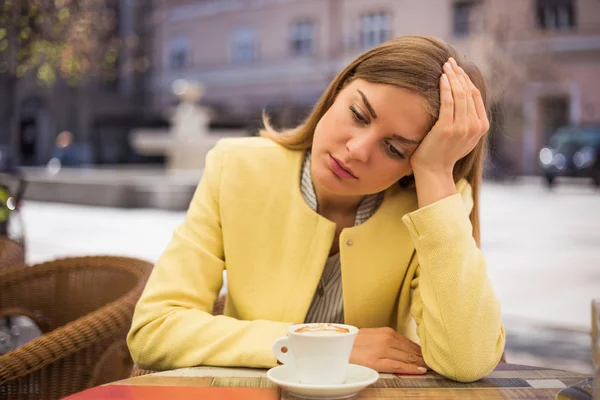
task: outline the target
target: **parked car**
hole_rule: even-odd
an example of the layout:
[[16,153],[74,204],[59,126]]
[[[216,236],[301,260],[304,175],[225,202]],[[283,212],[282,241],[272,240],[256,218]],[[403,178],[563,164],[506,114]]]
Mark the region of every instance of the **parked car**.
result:
[[562,176],[571,177],[583,177],[592,178],[595,185],[600,187],[600,123],[593,124],[573,126],[573,125],[561,127],[551,136],[547,145],[539,152],[539,159],[548,185],[552,186],[555,182],[556,177]]

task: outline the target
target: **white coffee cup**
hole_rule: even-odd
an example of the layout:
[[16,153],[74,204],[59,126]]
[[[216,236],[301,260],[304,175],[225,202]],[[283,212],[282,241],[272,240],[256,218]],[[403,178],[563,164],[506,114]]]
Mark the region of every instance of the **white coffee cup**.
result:
[[273,346],[273,351],[277,359],[282,363],[295,369],[300,383],[307,384],[340,384],[344,382],[351,353],[358,330],[355,326],[340,324],[325,324],[314,323],[294,325],[288,329],[288,336],[277,339]]

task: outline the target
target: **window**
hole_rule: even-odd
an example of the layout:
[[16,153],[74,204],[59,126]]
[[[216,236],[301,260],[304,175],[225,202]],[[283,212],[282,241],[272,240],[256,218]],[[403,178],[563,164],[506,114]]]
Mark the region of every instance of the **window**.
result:
[[378,45],[386,41],[391,39],[392,34],[391,25],[391,17],[390,13],[384,12],[374,12],[363,15],[361,19],[361,44],[363,48],[367,49]]
[[307,55],[312,55],[314,51],[314,23],[311,21],[298,21],[291,26],[290,37],[290,49],[292,54],[300,56]]
[[459,2],[455,2],[453,6],[453,32],[455,36],[468,36],[473,30],[473,21],[476,4],[476,2],[472,1],[461,1]]
[[536,20],[538,28],[545,30],[551,30],[555,31],[560,30],[569,30],[576,27],[574,0],[536,0]]
[[254,30],[250,28],[237,28],[232,35],[232,51],[231,58],[234,63],[248,63],[253,62],[256,58],[257,49],[256,48],[256,35]]
[[182,37],[177,37],[170,40],[169,44],[168,57],[168,64],[169,68],[174,69],[182,69],[187,67],[190,61],[189,58],[189,42],[188,38]]

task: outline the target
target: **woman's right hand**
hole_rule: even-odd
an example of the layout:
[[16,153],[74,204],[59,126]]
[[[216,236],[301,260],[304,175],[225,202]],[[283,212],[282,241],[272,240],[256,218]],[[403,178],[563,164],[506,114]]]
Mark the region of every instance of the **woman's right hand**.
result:
[[407,338],[399,334],[394,329],[387,327],[382,328],[371,328],[359,329],[351,354],[350,363],[365,366],[382,373],[409,374],[423,374],[427,372],[427,367],[422,357],[421,347]]

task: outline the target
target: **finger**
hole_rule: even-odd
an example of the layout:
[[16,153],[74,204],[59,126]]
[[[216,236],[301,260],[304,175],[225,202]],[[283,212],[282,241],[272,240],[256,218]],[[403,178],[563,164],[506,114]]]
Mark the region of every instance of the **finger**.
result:
[[449,61],[444,66],[445,72],[449,79],[451,87],[454,104],[454,124],[461,127],[466,126],[467,118],[467,108],[466,95],[458,78],[457,74]]
[[454,120],[454,102],[451,89],[450,83],[447,75],[443,73],[440,79],[440,110],[438,120],[435,124],[447,125],[451,125]]
[[[469,121],[478,122],[478,117],[473,97],[473,93],[470,85],[469,84],[470,81],[468,76],[462,68],[457,65],[455,60],[451,58],[454,68],[457,73],[457,76],[462,86],[466,96],[467,106],[467,120]],[[469,82],[466,81],[469,80]]]
[[400,361],[389,359],[379,359],[376,363],[375,368],[378,372],[389,373],[401,374],[422,375],[426,373],[428,369],[411,364],[404,363]]
[[489,121],[486,110],[482,95],[479,89],[474,85],[472,81],[469,80],[470,87],[478,118],[483,124],[486,132],[489,128]]
[[462,87],[465,92],[466,93],[470,92],[470,88],[465,78],[466,74],[463,69],[459,66],[454,58],[450,57],[449,60],[450,65],[451,64],[452,68],[456,75],[459,82],[460,82]]
[[401,350],[394,348],[389,348],[386,352],[386,358],[402,362],[408,364],[414,365],[427,368],[427,366],[423,358],[414,354]]
[[394,331],[394,336],[397,340],[396,345],[392,344],[392,347],[397,348],[400,350],[404,350],[419,357],[422,357],[422,353],[421,346],[415,343],[406,337],[399,334],[398,332]]

